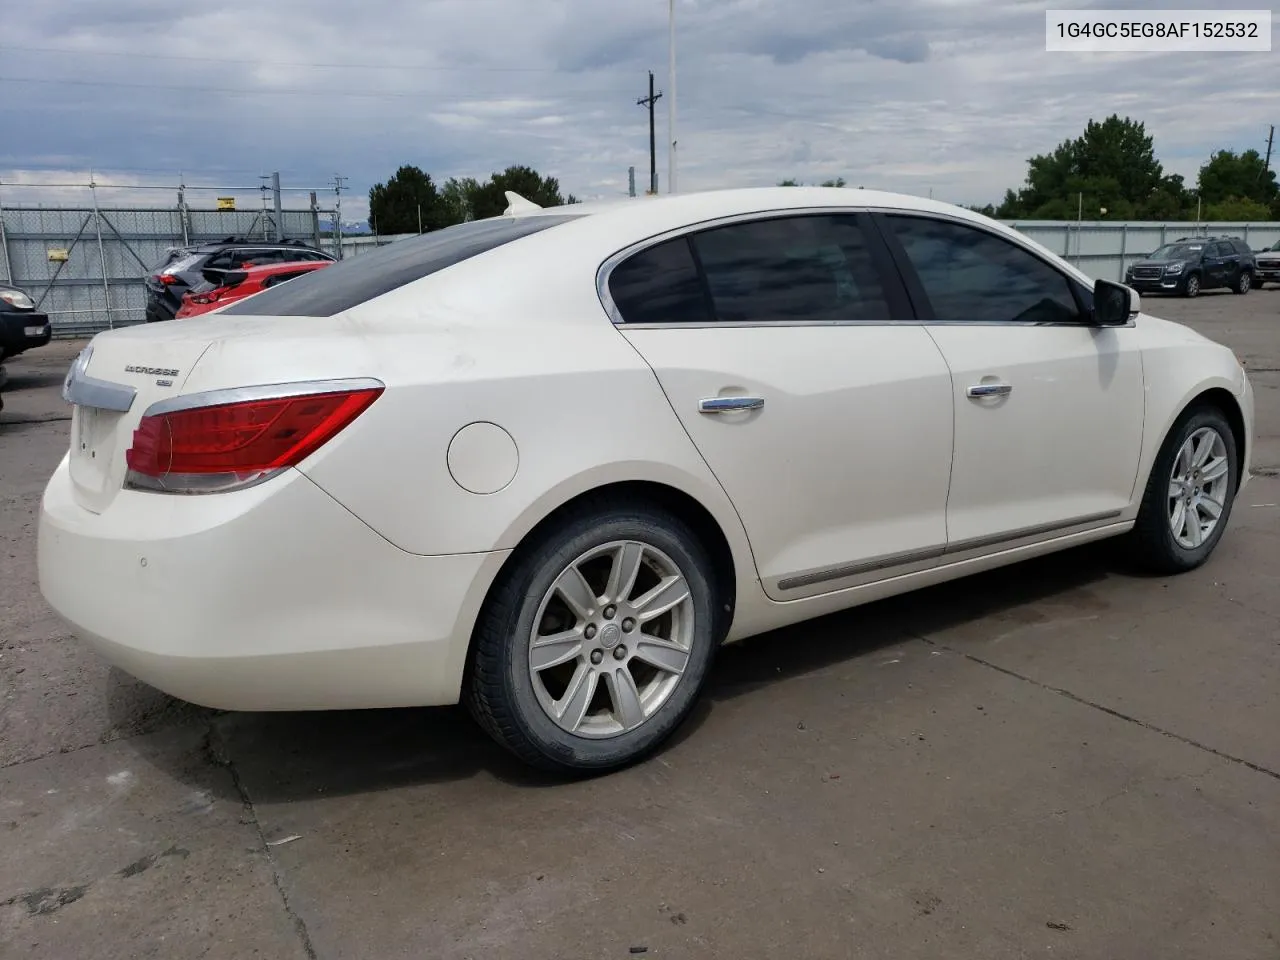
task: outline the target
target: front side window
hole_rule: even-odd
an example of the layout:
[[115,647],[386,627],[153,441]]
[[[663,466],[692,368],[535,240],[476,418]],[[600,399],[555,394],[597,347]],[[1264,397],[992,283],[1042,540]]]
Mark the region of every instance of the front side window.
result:
[[1083,317],[1067,276],[1020,246],[985,230],[958,223],[924,217],[893,215],[885,217],[916,273],[933,310],[936,323],[987,322],[1050,323],[1080,322]]

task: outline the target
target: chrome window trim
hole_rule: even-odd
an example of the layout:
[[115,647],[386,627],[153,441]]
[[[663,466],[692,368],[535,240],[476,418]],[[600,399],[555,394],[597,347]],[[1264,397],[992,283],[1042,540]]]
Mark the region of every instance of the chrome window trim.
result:
[[739,223],[802,216],[843,215],[852,216],[869,211],[863,206],[824,206],[792,208],[772,208],[718,217],[680,226],[632,243],[606,258],[597,270],[597,294],[613,325],[628,328],[685,328],[742,326],[891,325],[895,322],[849,321],[754,321],[743,323],[725,323],[714,321],[694,324],[682,323],[627,324],[612,298],[608,286],[612,271],[623,261],[636,254],[666,241],[720,227]]
[[154,402],[144,411],[143,416],[159,416],[199,408],[248,401],[277,399],[363,389],[385,389],[385,382],[374,378],[338,378],[320,380],[288,382],[212,390],[177,396]]
[[[1031,245],[1030,239],[1015,231],[1012,237],[989,229],[984,225],[948,212],[926,211],[904,208],[875,207],[866,209],[868,213],[939,220],[974,229],[1019,248],[1070,282],[1082,284],[1092,290],[1092,286],[1066,270],[1059,264],[1046,259],[1042,251]],[[1136,314],[1131,313],[1129,320],[1125,324],[1106,327],[1085,323],[1055,322],[1031,323],[1009,320],[970,320],[948,321],[941,320],[915,321],[922,325],[951,327],[964,326],[1061,327],[1092,329],[1117,329],[1123,327],[1131,328],[1135,326]]]
[[[920,217],[946,221],[981,231],[1017,246],[1071,282],[1081,283],[1080,278],[1063,270],[1061,266],[1045,259],[1041,251],[1029,245],[1028,238],[1018,235],[1011,237],[993,231],[966,218],[945,212],[876,205],[838,206],[823,205],[814,207],[774,208],[723,216],[680,226],[632,243],[607,257],[596,271],[597,296],[611,323],[620,329],[689,329],[805,326],[967,326],[1060,327],[1094,329],[1117,329],[1121,327],[1098,327],[1085,323],[1051,322],[1033,324],[1014,320],[924,321],[914,318],[897,320],[799,321],[795,320],[728,322],[714,321],[628,324],[622,316],[609,291],[610,274],[621,263],[636,254],[664,242],[707,230],[738,223],[795,216],[876,214]],[[1134,327],[1136,317],[1132,315],[1124,327]]]

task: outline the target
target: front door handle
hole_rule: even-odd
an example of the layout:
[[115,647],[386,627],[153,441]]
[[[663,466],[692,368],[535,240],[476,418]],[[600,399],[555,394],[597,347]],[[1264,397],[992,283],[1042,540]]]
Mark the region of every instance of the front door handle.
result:
[[698,411],[703,414],[716,414],[732,412],[756,410],[762,408],[765,402],[763,398],[757,397],[724,397],[706,398],[699,400]]
[[982,383],[968,387],[967,396],[973,399],[1008,396],[1012,391],[1012,385],[1005,383]]

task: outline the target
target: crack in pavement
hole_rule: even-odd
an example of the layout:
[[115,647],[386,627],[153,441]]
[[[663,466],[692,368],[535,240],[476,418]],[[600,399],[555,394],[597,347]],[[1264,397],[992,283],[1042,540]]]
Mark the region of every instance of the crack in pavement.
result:
[[278,864],[267,841],[250,795],[216,730],[215,725],[210,723],[202,751],[209,762],[228,771],[241,802],[258,837],[261,848],[271,868],[273,883],[280,898],[286,915],[292,922],[300,940],[305,956],[310,960],[317,960],[317,955],[304,921],[291,905]]
[[8,419],[0,420],[0,426],[28,425],[69,421],[73,418],[69,415],[30,419]]
[[1280,771],[1276,771],[1249,760],[1229,754],[1208,745],[1078,695],[1068,690],[1042,682],[922,635],[917,635],[917,639],[928,645],[960,656],[970,661],[1099,711],[1164,736],[1280,781]]

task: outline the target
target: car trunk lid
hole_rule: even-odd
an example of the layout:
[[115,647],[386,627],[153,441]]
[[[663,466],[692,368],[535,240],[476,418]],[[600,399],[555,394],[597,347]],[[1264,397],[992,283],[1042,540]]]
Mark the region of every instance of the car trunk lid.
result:
[[92,512],[102,512],[122,489],[126,468],[125,457],[135,429],[149,405],[179,393],[192,368],[213,342],[211,338],[193,337],[183,330],[159,330],[151,326],[118,331],[95,339],[69,371],[63,394],[73,403],[69,465],[76,502]]

